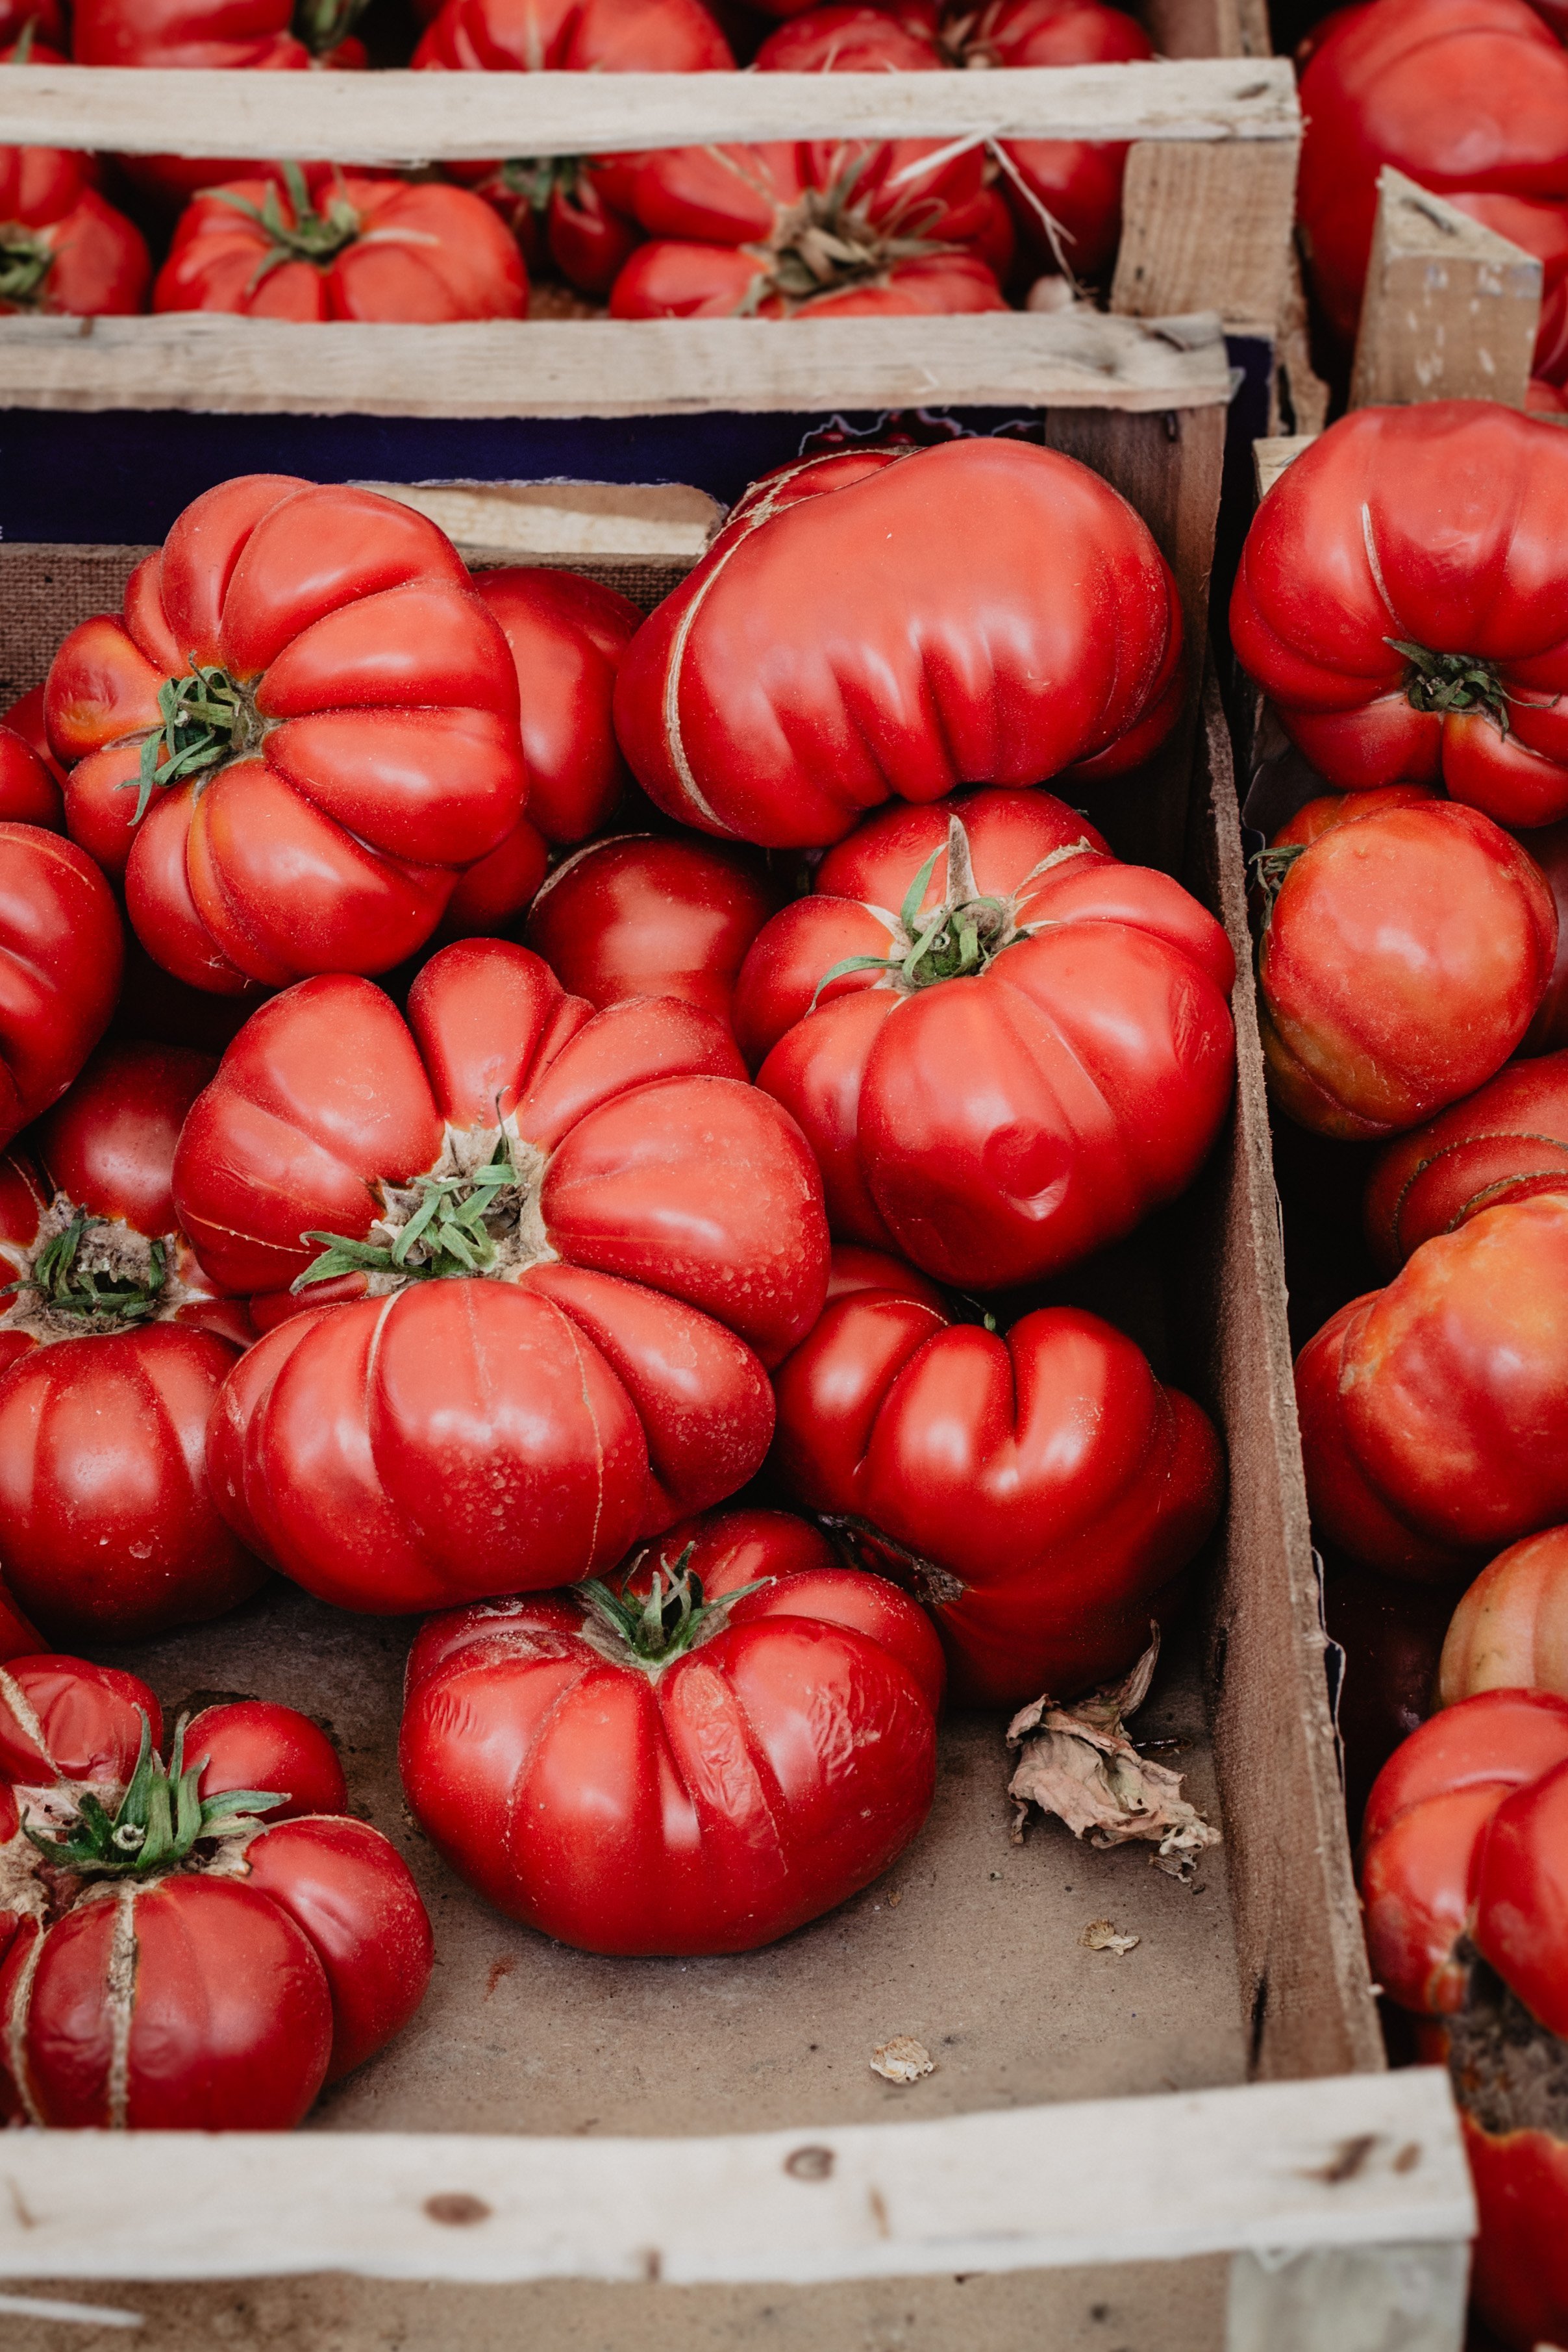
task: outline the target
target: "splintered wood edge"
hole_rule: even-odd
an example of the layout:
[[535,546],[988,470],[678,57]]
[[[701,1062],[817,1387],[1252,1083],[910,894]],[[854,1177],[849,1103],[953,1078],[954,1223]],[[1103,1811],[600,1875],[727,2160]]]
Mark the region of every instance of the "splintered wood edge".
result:
[[1464,258],[1491,265],[1517,278],[1521,290],[1540,289],[1543,269],[1541,259],[1394,168],[1385,164],[1378,176],[1378,230],[1385,246],[1385,259],[1412,256],[1449,260]]
[[1292,462],[1318,437],[1315,434],[1261,437],[1253,443],[1254,482],[1257,498],[1260,501]]
[[641,151],[698,142],[852,138],[980,138],[1266,141],[1300,138],[1301,119],[1291,63],[1283,58],[1147,60],[1123,64],[897,74],[655,74],[373,72],[361,74],[143,69],[36,65],[0,68],[0,143],[236,158],[331,158],[342,163],[389,163]]
[[0,2269],[7,2280],[235,2278],[340,2271],[387,2278],[514,2282],[547,2278],[804,2284],[847,2279],[1083,2266],[1230,2252],[1464,2242],[1476,2227],[1469,2175],[1446,2073],[1410,2071],[1043,2106],[934,2120],[673,2139],[375,2134],[22,2133],[7,2137],[0,2213]]
[[1231,386],[1219,320],[1211,313],[1154,323],[1071,312],[920,319],[513,322],[418,326],[263,322],[195,313],[95,320],[18,319],[0,321],[0,407],[504,417],[610,417],[716,412],[785,412],[945,405],[1168,411],[1225,404]]

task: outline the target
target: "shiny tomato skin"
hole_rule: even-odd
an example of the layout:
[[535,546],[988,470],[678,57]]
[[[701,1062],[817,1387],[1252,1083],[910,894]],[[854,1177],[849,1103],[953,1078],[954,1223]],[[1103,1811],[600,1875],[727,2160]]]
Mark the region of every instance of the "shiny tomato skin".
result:
[[[1260,507],[1249,533],[1231,600],[1229,626],[1239,661],[1270,696],[1288,733],[1330,785],[1356,791],[1409,782],[1436,787],[1511,827],[1539,827],[1568,814],[1568,635],[1558,620],[1568,514],[1568,447],[1555,426],[1491,402],[1434,401],[1407,408],[1364,408],[1336,423],[1280,478]],[[1416,666],[1408,648],[1490,666],[1494,701],[1418,709],[1407,693]]]
[[614,736],[612,710],[614,679],[643,615],[629,599],[594,579],[542,566],[503,566],[478,572],[473,584],[500,625],[518,677],[522,743],[529,778],[528,816],[552,846],[575,845],[600,832],[611,820],[631,778]]
[[633,995],[671,995],[709,1013],[730,1027],[735,984],[751,945],[784,896],[759,859],[740,849],[699,839],[639,834],[593,841],[555,869],[535,899],[528,919],[527,943],[545,959],[568,990],[599,1008]]
[[368,1823],[340,1815],[316,1815],[267,1825],[246,1848],[246,1885],[266,1897],[306,1936],[324,1970],[331,2004],[333,2038],[325,2079],[329,2084],[352,2071],[404,2028],[421,2004],[432,1971],[435,1951],[429,1919],[411,1875],[384,1836]]
[[859,1891],[895,1859],[924,1823],[934,1791],[941,1655],[918,1608],[881,1580],[839,1566],[822,1537],[778,1513],[720,1514],[674,1528],[657,1549],[671,1567],[689,1542],[708,1600],[766,1574],[771,1581],[736,1603],[719,1630],[654,1675],[632,1658],[619,1664],[582,1637],[583,1614],[568,1595],[525,1597],[430,1620],[410,1658],[401,1751],[404,1786],[415,1814],[454,1868],[500,1910],[581,1949],[624,1954],[697,1954],[753,1949],[790,1932]]
[[767,259],[751,248],[687,240],[656,240],[638,247],[620,271],[611,296],[610,315],[618,319],[758,316],[763,318],[943,315],[1004,310],[1008,307],[989,265],[971,254],[958,252],[895,261],[871,280],[793,299],[774,291]]
[[31,824],[0,824],[0,1146],[62,1096],[100,1036],[113,1011],[123,969],[123,933],[112,896],[94,865],[75,845]]
[[1560,1283],[1568,1282],[1568,1196],[1548,1194],[1482,1211],[1456,1232],[1425,1243],[1389,1285],[1342,1309],[1303,1349],[1296,1370],[1309,1498],[1322,1534],[1366,1564],[1416,1576],[1471,1574],[1501,1547],[1568,1517],[1568,1460],[1562,1436],[1568,1408],[1568,1334],[1557,1311]]
[[735,60],[718,25],[699,0],[447,0],[415,51],[414,65],[427,69],[500,71],[559,70],[692,72],[731,68]]
[[1479,2210],[1479,2226],[1472,2259],[1470,2294],[1476,2313],[1508,2352],[1532,2352],[1568,2335],[1568,2144],[1545,2130],[1523,2129],[1499,2134],[1487,2130],[1461,2105],[1460,2121]]
[[857,1554],[912,1583],[934,1615],[947,1654],[955,1696],[974,1704],[1015,1706],[1047,1692],[1064,1698],[1126,1669],[1147,1643],[1151,1618],[1170,1613],[1173,1586],[1215,1524],[1224,1487],[1222,1454],[1214,1428],[1190,1399],[1161,1386],[1140,1350],[1100,1318],[1073,1308],[1046,1308],[1022,1318],[1006,1335],[953,1322],[929,1301],[929,1285],[904,1282],[894,1268],[885,1287],[843,1291],[775,1377],[779,1416],[774,1459],[786,1490],[800,1507],[853,1522]]
[[[1228,1001],[1235,962],[1221,926],[1169,876],[1118,863],[1076,814],[1045,793],[981,792],[950,803],[883,809],[821,861],[811,896],[785,908],[757,938],[736,991],[737,1033],[759,1078],[807,1133],[823,1172],[831,1223],[837,1238],[894,1248],[938,1279],[983,1289],[1044,1277],[1124,1234],[1193,1181],[1231,1100],[1233,1034]],[[1039,929],[1005,948],[982,971],[901,992],[873,969],[827,976],[854,957],[889,954],[888,927],[874,909],[898,909],[928,857],[937,859],[922,908],[944,903],[949,818],[965,824],[979,894],[1016,902],[1019,923]]]
[[33,824],[57,833],[64,830],[63,802],[59,786],[35,748],[9,724],[0,724],[0,822]]
[[170,1233],[177,1222],[172,1190],[172,1161],[180,1130],[193,1101],[216,1073],[217,1056],[190,1049],[119,1043],[98,1049],[64,1098],[39,1123],[32,1145],[52,1187],[99,1215],[120,1217],[150,1236]]
[[48,1786],[59,1779],[98,1784],[127,1781],[134,1769],[145,1716],[154,1746],[162,1746],[164,1724],[157,1701],[146,1685],[126,1672],[61,1654],[40,1652],[10,1662],[0,1685],[0,1773],[5,1783]]
[[1290,1117],[1316,1132],[1348,1139],[1379,1139],[1413,1126],[1485,1083],[1519,1045],[1547,984],[1557,946],[1556,909],[1534,862],[1490,819],[1472,808],[1436,802],[1349,817],[1306,846],[1286,871],[1266,919],[1257,957],[1261,1023],[1270,1092]]
[[1557,1051],[1535,1059],[1510,1063],[1484,1086],[1415,1130],[1398,1138],[1379,1153],[1367,1183],[1364,1223],[1373,1254],[1389,1273],[1395,1272],[1424,1241],[1454,1231],[1480,1211],[1539,1193],[1568,1190],[1568,1052]]
[[197,1792],[205,1799],[231,1790],[264,1788],[286,1801],[267,1808],[268,1828],[305,1814],[345,1814],[349,1797],[337,1749],[319,1726],[298,1711],[272,1702],[248,1699],[218,1704],[200,1710],[187,1723],[184,1748],[185,1766],[203,1765]]
[[[131,923],[155,960],[193,986],[233,995],[324,970],[388,970],[427,940],[462,870],[496,848],[517,824],[525,794],[516,675],[503,637],[449,541],[423,516],[369,491],[248,475],[195,499],[128,583],[122,615],[80,624],[57,653],[47,688],[47,719],[55,753],[70,766],[67,823],[110,871],[123,870]],[[133,821],[141,744],[162,726],[159,688],[193,664],[219,667],[248,695],[260,745],[236,735],[227,762],[155,793],[143,820]]]
[[0,147],[0,220],[47,264],[39,282],[23,300],[0,299],[0,316],[19,311],[46,315],[126,315],[144,310],[152,268],[146,241],[132,222],[105,201],[92,183],[89,160],[62,149]]
[[[1178,714],[1172,694],[1182,673],[1181,614],[1173,580],[1144,523],[1103,480],[1074,461],[1025,444],[974,439],[927,447],[805,461],[741,501],[701,562],[644,624],[622,666],[614,698],[617,733],[640,783],[666,813],[703,831],[776,847],[829,845],[889,797],[926,803],[970,782],[1033,786],[1077,765],[1102,777],[1148,753]],[[1040,544],[1058,548],[1061,562],[1041,570]]]
[[1455,1606],[1444,1643],[1437,1676],[1437,1703],[1448,1707],[1485,1689],[1533,1688],[1568,1697],[1568,1528],[1556,1526],[1514,1544],[1489,1563]]
[[1288,822],[1270,836],[1269,847],[1305,846],[1344,824],[1393,808],[1405,808],[1427,803],[1439,797],[1428,785],[1397,784],[1364,792],[1327,793],[1302,805]]

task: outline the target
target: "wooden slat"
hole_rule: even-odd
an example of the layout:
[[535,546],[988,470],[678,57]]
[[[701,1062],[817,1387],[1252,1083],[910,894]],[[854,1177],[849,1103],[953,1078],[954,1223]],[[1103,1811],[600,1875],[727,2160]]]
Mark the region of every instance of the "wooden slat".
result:
[[1392,2245],[1312,2250],[1282,2261],[1239,2253],[1232,2263],[1225,2352],[1458,2352],[1464,2340],[1469,2250],[1461,2244]]
[[1542,262],[1386,165],[1379,175],[1377,214],[1353,371],[1350,407],[1442,398],[1488,398],[1523,408],[1539,322],[1542,279]]
[[1257,497],[1260,500],[1288,467],[1317,436],[1313,432],[1297,435],[1260,438],[1253,443],[1254,480]]
[[1265,147],[1195,142],[1134,143],[1128,157],[1124,194],[1124,226],[1111,297],[1113,310],[1146,318],[1213,306],[1229,321],[1270,336],[1286,303],[1298,152],[1296,142],[1283,140]]
[[0,2270],[11,2281],[253,2277],[335,2270],[386,2278],[516,2281],[550,2277],[683,2283],[826,2280],[1063,2267],[1234,2251],[1462,2242],[1474,2231],[1473,2199],[1446,2074],[1415,2068],[1396,2074],[1051,2105],[913,2122],[679,2139],[344,2134],[20,2133],[7,2137],[0,2213]]
[[724,509],[705,493],[685,485],[438,482],[410,484],[370,480],[358,484],[423,512],[446,532],[465,556],[476,551],[486,560],[556,564],[593,559],[621,562],[696,562],[723,520]]
[[0,407],[434,415],[449,417],[618,416],[723,411],[792,413],[931,405],[1100,407],[1140,413],[1224,404],[1230,386],[1218,318],[1209,316],[1151,325],[1077,310],[1049,315],[1014,313],[940,319],[515,322],[434,327],[256,321],[193,313],[121,320],[15,319],[0,322]]
[[1299,137],[1300,111],[1287,59],[1216,59],[904,74],[439,74],[391,70],[361,75],[0,66],[0,143],[224,157],[330,158],[344,163],[390,163],[643,150],[686,143],[836,137],[1276,141]]

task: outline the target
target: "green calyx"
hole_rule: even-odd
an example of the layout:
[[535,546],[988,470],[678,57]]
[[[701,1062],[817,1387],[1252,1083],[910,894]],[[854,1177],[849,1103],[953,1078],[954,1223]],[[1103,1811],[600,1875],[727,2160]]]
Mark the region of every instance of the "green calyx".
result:
[[706,1599],[701,1580],[689,1568],[695,1546],[688,1545],[673,1569],[655,1568],[646,1597],[617,1595],[600,1580],[589,1580],[572,1589],[591,1621],[618,1639],[616,1644],[641,1664],[652,1667],[666,1665],[719,1631],[735,1603],[774,1580],[765,1577],[711,1601]]
[[117,1274],[82,1261],[95,1255],[88,1237],[96,1231],[111,1232],[110,1223],[78,1209],[66,1228],[53,1236],[37,1256],[28,1274],[0,1289],[0,1297],[29,1289],[38,1294],[45,1307],[57,1313],[80,1318],[84,1329],[106,1329],[135,1326],[158,1315],[167,1278],[165,1244],[160,1240],[152,1241],[144,1275]]
[[200,1841],[247,1837],[266,1825],[256,1816],[287,1801],[286,1793],[235,1790],[204,1801],[196,1790],[206,1759],[186,1769],[183,1762],[185,1718],[177,1727],[170,1763],[166,1768],[152,1748],[149,1718],[141,1709],[141,1737],[136,1768],[113,1815],[89,1790],[78,1795],[76,1823],[57,1837],[47,1837],[24,1823],[26,1837],[52,1866],[78,1875],[146,1878],[186,1862]]
[[368,0],[296,0],[292,20],[293,35],[317,58],[328,55],[346,39],[362,14]]
[[249,689],[219,667],[201,667],[193,661],[189,676],[167,679],[158,692],[162,727],[143,740],[137,779],[138,799],[132,822],[140,823],[154,792],[220,766],[254,750],[265,731]]
[[568,200],[575,194],[581,159],[574,156],[556,156],[542,158],[513,158],[503,163],[499,175],[504,188],[538,215],[545,215],[555,194]]
[[292,219],[286,219],[277,184],[269,183],[260,205],[225,188],[210,191],[213,199],[238,212],[267,235],[268,249],[247,282],[246,292],[253,292],[272,271],[288,262],[301,261],[324,268],[361,234],[361,216],[340,187],[321,211],[313,206],[305,175],[298,163],[291,161],[279,165],[287,192]]
[[1458,715],[1479,712],[1494,723],[1504,736],[1510,731],[1508,707],[1511,698],[1493,665],[1482,658],[1461,655],[1435,653],[1412,642],[1385,637],[1384,641],[1408,664],[1402,688],[1412,707],[1420,712]]
[[908,205],[902,215],[873,222],[868,205],[857,197],[866,157],[852,162],[825,189],[807,189],[784,215],[766,247],[770,268],[755,280],[741,308],[741,314],[757,310],[769,293],[777,293],[791,305],[872,281],[895,263],[956,251],[957,247],[935,236],[932,230],[942,207],[928,200]]
[[1249,862],[1249,871],[1254,884],[1263,896],[1265,927],[1271,917],[1274,902],[1293,865],[1304,853],[1306,844],[1295,844],[1269,847],[1254,854]]
[[43,296],[54,257],[51,245],[23,225],[0,223],[0,304],[18,310],[37,308]]
[[305,1232],[301,1240],[323,1244],[323,1252],[291,1285],[294,1292],[356,1272],[394,1275],[406,1281],[481,1276],[495,1266],[504,1233],[515,1226],[522,1183],[503,1130],[487,1162],[469,1173],[419,1176],[411,1188],[418,1202],[391,1243],[384,1245],[318,1231]]

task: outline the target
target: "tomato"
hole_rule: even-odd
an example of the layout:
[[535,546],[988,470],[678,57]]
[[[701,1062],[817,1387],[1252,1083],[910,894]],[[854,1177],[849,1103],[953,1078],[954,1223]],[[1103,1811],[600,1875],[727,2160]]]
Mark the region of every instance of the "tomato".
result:
[[204,1265],[229,1290],[260,1290],[259,1320],[282,1323],[235,1370],[211,1435],[222,1507],[239,1533],[319,1596],[363,1610],[398,1612],[572,1581],[612,1566],[628,1545],[737,1490],[762,1462],[774,1419],[766,1373],[811,1326],[824,1292],[828,1251],[819,1179],[803,1139],[776,1105],[751,1087],[719,1022],[670,1000],[638,1000],[595,1014],[522,947],[473,940],[445,948],[424,966],[409,994],[408,1024],[369,982],[329,977],[287,992],[254,1015],[186,1120],[175,1161],[174,1197]]
[[1462,1595],[1452,1614],[1441,1656],[1437,1689],[1438,1704],[1447,1707],[1490,1688],[1535,1688],[1568,1696],[1568,1528],[1555,1526],[1511,1547],[1493,1559]]
[[0,1258],[18,1285],[0,1305],[0,1563],[16,1599],[56,1633],[132,1640],[223,1613],[259,1588],[264,1570],[235,1540],[215,1507],[206,1464],[206,1428],[223,1381],[254,1332],[241,1304],[214,1295],[178,1228],[170,1186],[175,1145],[185,1111],[214,1070],[208,1055],[143,1045],[105,1047],[34,1134],[37,1167],[16,1158],[0,1164]]
[[1554,1304],[1568,1278],[1568,1196],[1551,1194],[1482,1210],[1458,1230],[1425,1242],[1387,1287],[1353,1301],[1333,1316],[1301,1352],[1296,1379],[1309,1499],[1321,1535],[1366,1564],[1420,1579],[1470,1573],[1500,1547],[1568,1517],[1568,1328]]
[[661,809],[700,830],[775,847],[829,845],[889,797],[925,803],[969,782],[1031,786],[1068,771],[1088,782],[1120,773],[1152,754],[1176,722],[1184,692],[1180,608],[1173,578],[1144,522],[1103,480],[1071,458],[1019,442],[969,438],[923,448],[853,449],[800,462],[745,497],[700,563],[645,623],[622,663],[614,698],[617,732],[637,779]]
[[77,846],[31,824],[0,822],[0,1146],[62,1095],[107,1025],[115,1005],[123,965],[123,934],[112,895],[90,860]]
[[1225,1482],[1219,1441],[1207,1417],[1188,1397],[1161,1385],[1140,1349],[1100,1318],[1072,1307],[1047,1307],[1021,1317],[1007,1333],[958,1322],[891,1258],[873,1288],[862,1255],[844,1288],[775,1376],[779,1425],[774,1457],[786,1490],[799,1505],[821,1515],[852,1558],[911,1587],[936,1618],[958,1699],[1013,1706],[1048,1692],[1062,1699],[1129,1668],[1147,1644],[1151,1618],[1170,1617],[1181,1597],[1179,1579],[1217,1521]]
[[1228,1001],[1236,965],[1222,927],[1169,876],[1118,863],[1087,821],[1050,794],[991,791],[925,806],[892,805],[869,819],[816,866],[812,894],[775,915],[750,949],[735,992],[736,1033],[763,1087],[801,1125],[821,1168],[835,1236],[895,1249],[940,1279],[985,1289],[1045,1276],[1130,1231],[1156,1205],[1186,1189],[1210,1149],[1231,1098],[1235,1044]]
[[0,725],[0,822],[38,825],[56,832],[64,831],[63,802],[60,790],[46,764],[23,736],[5,725]]
[[1426,1240],[1458,1228],[1477,1213],[1505,1201],[1568,1189],[1568,1051],[1510,1065],[1477,1092],[1386,1148],[1378,1157],[1368,1183],[1364,1223],[1373,1255],[1392,1273]]
[[[1568,200],[1568,63],[1558,38],[1525,0],[1375,0],[1375,5],[1345,9],[1322,27],[1301,77],[1301,95],[1305,124],[1297,210],[1312,285],[1334,334],[1347,346],[1354,338],[1372,240],[1379,169],[1390,163],[1427,188],[1475,211],[1475,196],[1529,199],[1533,207],[1561,209]],[[1518,240],[1518,220],[1500,232]]]
[[528,918],[528,944],[547,961],[569,991],[600,1008],[635,995],[670,995],[698,1006],[731,1028],[734,989],[749,948],[784,896],[754,853],[699,839],[634,834],[591,842],[555,869],[535,900]]
[[1568,1703],[1546,1692],[1498,1688],[1461,1701],[1415,1731],[1381,1773],[1368,1803],[1361,1875],[1371,1969],[1396,2001],[1430,2021],[1423,2030],[1425,2054],[1448,2061],[1480,2210],[1470,2284],[1476,2312],[1510,2352],[1527,2352],[1568,2336],[1568,2125],[1560,2091],[1562,2039],[1568,2032]]
[[342,1770],[326,1736],[294,1710],[253,1700],[215,1706],[180,1719],[165,1769],[162,1718],[153,1694],[132,1675],[68,1657],[42,1654],[16,1661],[0,1675],[0,1819],[10,1908],[0,1916],[5,1955],[0,1966],[0,2109],[11,2124],[120,2129],[284,2129],[300,2122],[320,2088],[362,2063],[410,2021],[426,1988],[434,1955],[429,1922],[407,1867],[382,1833],[347,1814]]
[[847,218],[837,209],[841,195],[854,184],[847,174],[827,196],[827,217],[809,224],[808,236],[821,228],[843,252],[843,279],[814,291],[797,282],[790,250],[769,243],[764,251],[684,240],[652,242],[636,249],[616,279],[610,304],[611,316],[622,319],[758,316],[774,318],[936,315],[996,311],[1008,307],[989,267],[971,253],[942,252],[890,258],[889,241]]
[[1520,841],[1542,871],[1551,892],[1559,918],[1558,950],[1549,983],[1520,1051],[1526,1055],[1546,1055],[1568,1046],[1568,822],[1523,833]]
[[421,514],[370,491],[256,474],[223,484],[195,500],[130,579],[121,618],[101,615],[73,629],[54,658],[46,692],[50,741],[71,770],[66,795],[68,829],[111,873],[123,867],[131,922],[153,959],[190,985],[230,995],[328,970],[384,971],[423,945],[444,912],[459,872],[495,849],[517,824],[527,787],[518,731],[517,677],[502,635],[446,537]]
[[0,315],[17,313],[88,316],[132,314],[144,309],[152,270],[147,244],[135,225],[105,201],[89,179],[88,159],[65,151],[40,147],[0,148]]
[[[471,184],[511,231],[531,272],[551,267],[583,294],[605,297],[642,236],[635,224],[612,202],[606,192],[606,174],[588,157],[517,159],[486,167]],[[462,165],[447,166],[459,176],[465,176]]]
[[502,845],[460,877],[438,930],[439,939],[495,935],[528,908],[544,879],[549,847],[577,844],[609,823],[632,781],[613,733],[612,705],[615,676],[643,615],[630,600],[591,578],[537,565],[485,569],[473,583],[502,627],[517,670],[521,703],[521,739],[529,778],[528,809]]
[[[1155,54],[1143,29],[1130,15],[1093,0],[984,0],[984,5],[941,17],[936,5],[907,5],[896,12],[869,5],[828,5],[800,15],[774,0],[772,12],[791,19],[764,43],[755,62],[760,70],[890,70],[1015,68],[1120,62],[1150,58]],[[1009,141],[996,148],[1009,209],[1033,265],[1092,280],[1103,277],[1114,258],[1119,236],[1126,146],[1115,143],[1059,141]]]
[[[55,759],[48,740],[45,713],[46,686],[41,681],[13,703],[0,716],[7,730],[19,736],[42,761],[51,776],[63,788],[66,772]],[[62,814],[55,829],[64,829]]]
[[1239,659],[1272,699],[1288,734],[1331,785],[1355,790],[1408,781],[1434,785],[1511,827],[1543,825],[1568,813],[1568,636],[1556,614],[1568,578],[1568,440],[1555,425],[1492,403],[1436,401],[1406,408],[1364,408],[1333,426],[1282,474],[1260,505],[1246,541],[1229,612]]
[[1270,849],[1296,846],[1303,847],[1341,825],[1385,810],[1430,803],[1439,796],[1426,785],[1404,783],[1365,792],[1324,794],[1303,804],[1288,822],[1269,837]]
[[[64,52],[68,37],[66,16],[60,0],[0,0],[0,45],[21,49],[24,43],[34,58],[47,62],[65,61]],[[6,56],[5,62],[26,62],[25,56]]]
[[517,247],[490,207],[463,187],[319,168],[308,178],[297,163],[284,163],[282,186],[274,178],[235,178],[195,195],[177,223],[169,254],[153,286],[152,310],[221,311],[258,318],[424,324],[526,317],[529,285]]
[[1348,814],[1305,846],[1266,851],[1259,864],[1272,895],[1257,950],[1260,1009],[1270,1092],[1287,1115],[1315,1132],[1350,1139],[1377,1139],[1413,1127],[1483,1084],[1520,1045],[1547,986],[1557,946],[1557,919],[1549,890],[1533,862],[1500,827],[1473,808],[1437,802]]
[[412,1811],[453,1868],[500,1910],[569,1945],[600,1953],[695,1955],[747,1950],[776,1940],[849,1898],[888,1867],[925,1823],[936,1785],[936,1715],[945,1681],[941,1649],[921,1609],[883,1580],[841,1566],[820,1532],[779,1512],[747,1510],[687,1521],[623,1565],[612,1580],[567,1593],[526,1595],[430,1619],[411,1652],[401,1747],[402,1779]]

